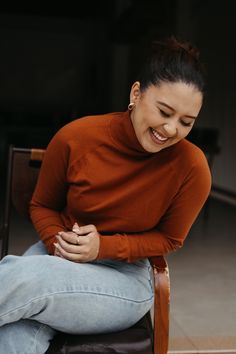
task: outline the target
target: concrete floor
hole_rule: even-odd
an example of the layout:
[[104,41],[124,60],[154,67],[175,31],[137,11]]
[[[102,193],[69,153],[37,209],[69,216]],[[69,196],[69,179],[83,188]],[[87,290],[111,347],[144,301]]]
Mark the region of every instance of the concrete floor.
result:
[[[170,271],[171,285],[170,330],[170,342],[169,349],[170,353],[183,354],[202,353],[236,353],[236,234],[236,207],[231,206],[215,200],[210,200],[208,221],[204,217],[203,211],[198,217],[182,249],[167,256]],[[29,222],[24,222],[15,216],[12,223],[10,243],[10,254],[21,254],[26,248],[37,240],[37,236]]]
[[200,214],[187,239],[183,248],[167,257],[170,270],[171,282],[171,309],[170,332],[170,351],[185,353],[236,353],[236,238],[236,207],[231,206],[215,200],[210,200],[208,221],[204,219],[204,213]]

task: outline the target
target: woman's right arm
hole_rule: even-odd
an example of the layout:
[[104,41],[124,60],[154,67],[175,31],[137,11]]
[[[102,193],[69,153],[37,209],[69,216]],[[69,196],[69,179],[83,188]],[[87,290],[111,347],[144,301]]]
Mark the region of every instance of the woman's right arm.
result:
[[57,233],[66,229],[61,216],[61,212],[65,206],[66,202],[66,197],[68,185],[66,176],[69,157],[69,148],[65,134],[60,130],[52,139],[47,148],[40,171],[38,180],[30,205],[30,215],[34,226],[40,237],[47,247],[49,254],[54,254],[54,249],[55,237]]

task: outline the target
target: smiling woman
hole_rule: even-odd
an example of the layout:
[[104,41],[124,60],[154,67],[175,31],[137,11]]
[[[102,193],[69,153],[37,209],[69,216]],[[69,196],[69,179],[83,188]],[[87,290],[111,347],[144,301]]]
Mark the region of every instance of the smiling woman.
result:
[[150,54],[147,58],[146,63],[142,69],[139,80],[132,85],[130,96],[131,119],[139,142],[147,151],[155,153],[178,142],[187,136],[191,129],[200,111],[202,105],[204,84],[203,75],[203,69],[202,65],[198,59],[199,54],[196,48],[194,48],[189,43],[179,42],[174,38],[170,38],[164,41],[154,43]]
[[[203,100],[203,75],[197,53],[188,43],[178,42],[175,37],[156,43],[138,79],[131,87],[128,111],[79,118],[61,128],[55,135],[47,147],[36,188],[30,206],[31,218],[41,240],[30,248],[23,257],[5,257],[0,265],[2,290],[0,308],[0,353],[25,352],[44,353],[57,330],[76,334],[100,333],[122,330],[134,324],[148,312],[153,303],[153,286],[150,274],[150,257],[166,254],[181,248],[192,225],[208,196],[211,185],[211,177],[206,159],[202,151],[196,146],[184,139],[191,130],[201,108]],[[22,338],[14,343],[12,338]],[[11,294],[17,294],[17,299]]]
[[140,82],[135,82],[131,90],[130,99],[134,104],[132,107],[131,118],[135,132],[140,144],[148,151],[155,153],[178,142],[187,136],[191,129],[198,115],[202,105],[203,95],[193,84],[187,84],[183,82],[163,82],[156,87],[152,84],[143,91],[141,91]]

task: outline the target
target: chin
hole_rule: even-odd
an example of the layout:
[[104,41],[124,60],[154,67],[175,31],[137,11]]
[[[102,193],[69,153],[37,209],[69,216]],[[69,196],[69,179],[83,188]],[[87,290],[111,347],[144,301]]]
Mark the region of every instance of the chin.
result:
[[157,148],[151,152],[156,153],[157,153],[163,150],[164,149],[166,148],[164,147],[159,147],[161,148]]
[[156,153],[162,150],[163,149],[165,148],[163,147],[154,146],[146,145],[147,146],[142,145],[145,151],[149,152],[150,153]]

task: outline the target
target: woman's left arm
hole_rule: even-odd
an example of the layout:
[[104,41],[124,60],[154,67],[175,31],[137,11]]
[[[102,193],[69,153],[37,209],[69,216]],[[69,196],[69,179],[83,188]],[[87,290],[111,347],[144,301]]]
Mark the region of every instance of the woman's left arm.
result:
[[114,258],[124,260],[131,262],[141,258],[162,255],[178,249],[182,246],[187,235],[193,223],[197,217],[205,202],[209,194],[211,187],[211,176],[208,165],[204,164],[196,165],[190,172],[183,182],[181,187],[173,199],[168,209],[165,213],[156,227],[151,230],[138,233],[127,234],[125,233],[112,235],[111,237],[100,235],[100,246],[98,255],[98,259],[109,258]]
[[97,230],[96,225],[87,225],[80,227],[75,227],[72,232],[61,232],[57,237],[56,249],[59,256],[75,262],[88,262],[97,259],[115,259],[133,262],[141,258],[151,257],[166,254],[182,247],[184,241],[193,223],[205,202],[209,194],[211,185],[211,177],[207,164],[204,168],[194,168],[184,182],[178,192],[173,199],[168,209],[156,227],[147,231],[136,233],[122,233],[110,235],[101,235]]

